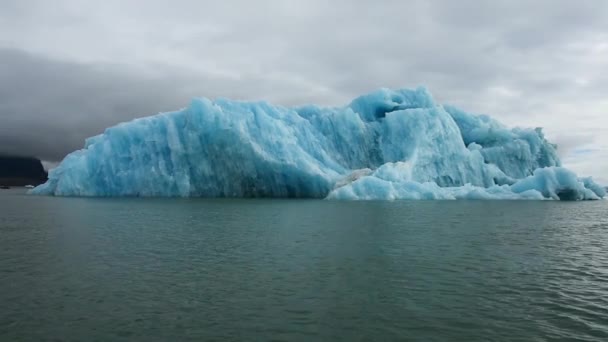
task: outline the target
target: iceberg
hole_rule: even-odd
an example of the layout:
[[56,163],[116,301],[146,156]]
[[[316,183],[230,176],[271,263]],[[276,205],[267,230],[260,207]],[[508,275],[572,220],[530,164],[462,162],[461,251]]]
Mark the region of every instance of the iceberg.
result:
[[554,145],[546,140],[541,129],[509,128],[488,116],[471,114],[454,107],[436,103],[428,91],[421,87],[416,89],[382,89],[359,97],[343,107],[323,107],[312,105],[291,108],[273,105],[263,101],[251,102],[201,98],[193,99],[188,107],[180,110],[137,119],[108,128],[104,133],[87,139],[84,148],[69,154],[50,174],[47,182],[31,190],[31,194],[63,196],[133,196],[317,198],[358,200],[395,199],[534,199],[589,200],[603,198],[607,192],[590,178],[582,178],[562,167]]

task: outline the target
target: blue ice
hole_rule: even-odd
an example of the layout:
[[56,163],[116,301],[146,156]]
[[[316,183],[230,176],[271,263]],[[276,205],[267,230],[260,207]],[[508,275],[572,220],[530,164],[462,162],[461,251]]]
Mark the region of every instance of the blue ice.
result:
[[355,99],[349,105],[341,107],[304,106],[291,108],[261,102],[243,102],[220,99],[214,101],[204,98],[194,99],[186,109],[138,119],[108,128],[104,133],[86,140],[84,148],[68,155],[49,175],[48,181],[32,190],[33,194],[64,196],[161,196],[184,197],[293,197],[361,200],[374,199],[554,199],[580,200],[599,199],[605,196],[605,189],[589,178],[581,178],[561,166],[555,146],[546,140],[541,129],[508,128],[488,116],[470,114],[454,107],[437,104],[425,88],[394,90],[382,89]]

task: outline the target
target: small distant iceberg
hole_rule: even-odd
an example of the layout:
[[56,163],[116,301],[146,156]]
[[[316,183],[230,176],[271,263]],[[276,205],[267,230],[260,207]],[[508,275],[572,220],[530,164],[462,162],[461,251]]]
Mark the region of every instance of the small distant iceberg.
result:
[[69,154],[50,174],[47,182],[31,190],[30,194],[64,196],[131,196],[319,198],[351,200],[439,199],[511,199],[598,200],[606,195],[605,189],[589,178],[581,178],[562,166],[554,145],[546,140],[540,128],[508,128],[488,116],[471,114],[454,107],[437,104],[425,88],[392,90],[383,89],[358,97],[344,107],[321,107],[313,105],[289,108],[262,102],[244,102],[221,99],[213,101],[204,98],[194,99],[186,109],[138,119],[106,129],[103,134],[87,139],[83,149]]

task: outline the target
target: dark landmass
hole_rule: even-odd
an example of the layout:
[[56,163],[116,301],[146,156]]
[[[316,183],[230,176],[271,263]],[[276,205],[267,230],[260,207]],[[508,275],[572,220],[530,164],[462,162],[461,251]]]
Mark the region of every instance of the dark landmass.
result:
[[5,156],[0,156],[0,186],[13,186],[38,185],[47,181],[47,173],[44,169],[40,160],[29,157]]

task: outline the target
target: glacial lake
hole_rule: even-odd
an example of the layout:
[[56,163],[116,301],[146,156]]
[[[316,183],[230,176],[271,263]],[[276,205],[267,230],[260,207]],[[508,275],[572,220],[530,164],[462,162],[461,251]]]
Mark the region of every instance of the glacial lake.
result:
[[36,197],[25,195],[25,189],[0,190],[0,341],[390,341],[608,341],[608,202],[452,201],[339,202],[319,200],[105,199]]

